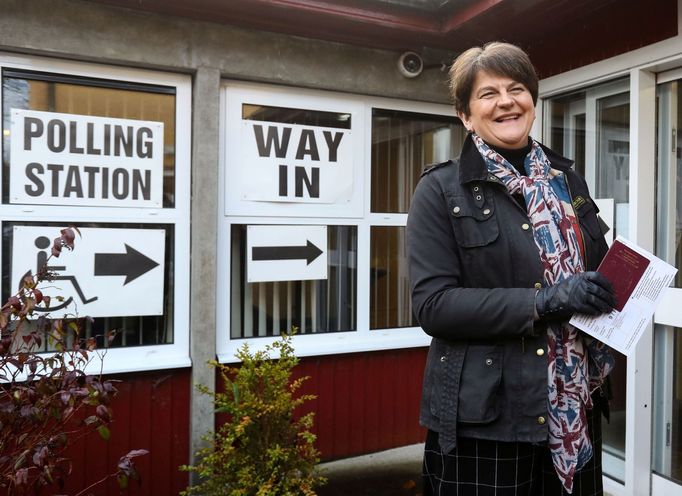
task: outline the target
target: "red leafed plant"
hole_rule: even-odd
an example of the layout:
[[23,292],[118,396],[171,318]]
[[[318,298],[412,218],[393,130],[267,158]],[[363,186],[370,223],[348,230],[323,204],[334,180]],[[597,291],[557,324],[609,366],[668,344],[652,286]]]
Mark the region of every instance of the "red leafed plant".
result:
[[[104,352],[97,349],[95,337],[83,338],[83,331],[87,318],[49,318],[50,297],[44,296],[38,285],[53,278],[47,263],[35,275],[30,273],[24,277],[18,290],[0,309],[0,491],[11,495],[40,494],[44,491],[60,492],[72,470],[71,462],[65,453],[67,448],[95,430],[103,439],[109,439],[112,417],[111,401],[117,392],[113,381],[103,379],[102,374],[90,375],[84,371],[96,353],[102,358]],[[117,478],[121,489],[127,487],[129,478],[138,478],[133,458],[146,454],[147,450],[134,450],[120,458],[116,471],[77,493],[81,495],[110,478]],[[61,236],[55,238],[48,261],[53,257],[59,257],[63,249],[72,250],[78,228],[70,227],[61,230]],[[113,333],[108,333],[103,339],[113,340]],[[43,310],[39,316],[34,313],[37,308]]]

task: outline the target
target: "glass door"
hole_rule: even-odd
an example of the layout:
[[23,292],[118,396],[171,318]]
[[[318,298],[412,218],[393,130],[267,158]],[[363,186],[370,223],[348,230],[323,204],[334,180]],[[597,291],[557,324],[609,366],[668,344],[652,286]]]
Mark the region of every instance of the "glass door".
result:
[[[654,318],[654,400],[652,469],[654,473],[652,486],[653,494],[668,495],[682,494],[682,408],[682,311],[682,275],[678,273],[673,288],[669,289]],[[682,126],[682,78],[659,85],[657,91],[658,111],[657,134],[657,169],[656,255],[679,268],[682,264],[682,140],[678,133]]]

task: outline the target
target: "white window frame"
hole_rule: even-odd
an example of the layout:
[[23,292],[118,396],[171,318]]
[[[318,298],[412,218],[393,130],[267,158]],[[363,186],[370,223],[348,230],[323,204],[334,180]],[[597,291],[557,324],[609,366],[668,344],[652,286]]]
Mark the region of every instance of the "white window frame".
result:
[[[95,373],[101,370],[107,374],[187,367],[191,365],[189,354],[189,284],[190,248],[189,229],[190,207],[191,123],[191,78],[186,75],[71,61],[35,56],[0,53],[0,70],[7,68],[107,80],[175,87],[175,207],[158,209],[123,207],[81,207],[73,206],[0,204],[0,217],[3,222],[67,222],[75,225],[90,222],[115,225],[125,223],[174,225],[174,279],[169,282],[174,288],[173,314],[173,342],[169,344],[124,347],[107,349],[102,362],[97,355],[89,365],[87,370]],[[78,239],[76,239],[75,254],[78,254]],[[0,268],[2,263],[0,252]]]
[[[217,318],[216,347],[219,361],[225,363],[236,362],[235,353],[242,344],[248,343],[250,350],[260,350],[275,341],[278,337],[266,337],[230,339],[230,301],[231,276],[230,269],[231,246],[230,229],[232,224],[269,224],[346,225],[357,226],[357,252],[356,331],[298,335],[293,338],[297,356],[313,356],[429,346],[431,338],[418,327],[412,327],[370,330],[369,306],[370,266],[370,227],[375,226],[405,226],[408,214],[380,213],[371,213],[371,141],[372,109],[376,108],[435,115],[456,116],[451,105],[416,102],[394,99],[345,94],[328,91],[293,88],[255,83],[224,81],[221,89],[220,148],[218,243],[218,253],[223,255],[217,257]],[[281,99],[281,106],[291,108],[311,108],[299,102],[327,102],[332,111],[344,111],[344,105],[361,107],[361,122],[354,126],[353,133],[362,133],[363,138],[362,144],[361,175],[356,178],[356,186],[363,190],[363,207],[361,216],[335,217],[307,217],[229,216],[225,215],[226,195],[226,135],[227,94],[228,88],[257,88],[267,90]],[[279,101],[274,97],[267,103]]]

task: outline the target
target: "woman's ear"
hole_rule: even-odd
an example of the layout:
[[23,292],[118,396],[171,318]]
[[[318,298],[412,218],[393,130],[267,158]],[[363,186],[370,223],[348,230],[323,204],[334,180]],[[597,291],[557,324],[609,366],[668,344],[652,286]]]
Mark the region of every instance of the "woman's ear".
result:
[[468,116],[466,116],[464,112],[458,112],[457,114],[460,119],[464,125],[468,132],[474,132],[474,130],[471,121]]

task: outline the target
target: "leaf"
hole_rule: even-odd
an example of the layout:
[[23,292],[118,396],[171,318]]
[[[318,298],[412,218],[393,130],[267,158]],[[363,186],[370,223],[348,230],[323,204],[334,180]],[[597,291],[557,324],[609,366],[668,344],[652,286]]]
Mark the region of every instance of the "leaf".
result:
[[65,228],[60,230],[61,235],[60,239],[63,246],[67,247],[69,250],[73,250],[74,246],[75,234],[73,229],[69,228]]
[[238,405],[240,401],[239,393],[239,389],[237,384],[236,383],[232,383],[232,386],[234,398],[234,402]]
[[27,484],[28,482],[28,478],[29,472],[27,468],[23,468],[16,471],[15,477],[16,483],[18,486],[22,486]]
[[83,421],[85,425],[90,425],[95,424],[100,422],[100,420],[97,416],[93,415],[90,416],[84,419],[84,421]]
[[31,289],[35,287],[35,281],[33,276],[30,272],[25,276],[23,278],[21,284],[22,288],[26,288]]
[[118,484],[120,489],[123,490],[127,489],[128,485],[128,477],[124,474],[120,473],[117,477]]
[[104,425],[100,425],[97,429],[97,430],[100,435],[100,437],[106,441],[108,441],[110,437],[110,431],[107,426]]
[[127,458],[133,458],[146,455],[149,454],[149,450],[145,449],[135,449],[137,450],[132,450],[124,456]]
[[25,462],[27,458],[31,451],[27,449],[19,455],[14,464],[14,470],[18,470]]
[[111,420],[111,411],[104,405],[101,404],[96,407],[96,413],[99,418],[103,421],[106,422],[110,422]]
[[62,239],[59,237],[55,238],[54,239],[51,251],[51,255],[57,258],[60,256],[62,249],[63,245],[62,244]]

